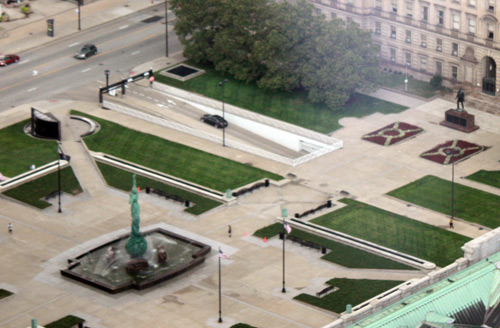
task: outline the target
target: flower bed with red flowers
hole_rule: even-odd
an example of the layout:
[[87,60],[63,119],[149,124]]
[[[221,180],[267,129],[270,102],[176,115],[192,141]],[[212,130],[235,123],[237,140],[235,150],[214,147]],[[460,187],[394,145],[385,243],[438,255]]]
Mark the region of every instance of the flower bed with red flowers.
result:
[[370,133],[363,136],[362,139],[370,141],[381,145],[388,146],[399,142],[406,139],[414,136],[419,133],[420,133],[424,130],[419,127],[402,122],[395,122],[380,129]]
[[461,140],[451,140],[439,145],[421,154],[420,153],[420,157],[442,164],[449,164],[456,163],[487,149],[486,147],[465,141]]

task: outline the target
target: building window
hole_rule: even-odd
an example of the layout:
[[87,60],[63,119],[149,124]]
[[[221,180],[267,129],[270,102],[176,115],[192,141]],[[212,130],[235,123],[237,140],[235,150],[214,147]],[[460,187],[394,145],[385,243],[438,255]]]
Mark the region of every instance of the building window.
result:
[[444,21],[444,11],[442,10],[438,10],[438,25],[443,25]]
[[349,25],[353,23],[352,17],[347,17],[347,25]]
[[353,0],[347,0],[347,3],[351,5],[353,4]]
[[316,7],[314,9],[315,14],[319,16],[323,13],[322,12],[321,9],[320,9]]
[[396,59],[396,49],[392,48],[390,50],[390,61],[393,63],[395,63]]
[[452,16],[452,28],[456,30],[459,30],[460,28],[460,18],[459,14],[455,13],[453,13]]
[[474,7],[476,6],[476,0],[469,0],[469,6]]
[[394,39],[396,39],[396,27],[392,26],[391,27],[391,33],[390,37]]
[[406,37],[405,41],[408,43],[411,43],[411,32],[410,30],[406,30]]
[[492,40],[494,37],[494,24],[489,22],[487,24],[487,38]]
[[411,54],[409,53],[405,53],[405,55],[406,63],[407,67],[411,67]]
[[397,0],[391,0],[392,12],[395,12],[396,13],[398,8],[397,7]]
[[375,6],[377,7],[375,8],[381,9],[382,7],[382,0],[376,0]]
[[469,18],[468,21],[468,32],[472,34],[475,34],[476,28],[476,22],[475,18]]
[[379,22],[375,22],[375,34],[380,35],[381,33],[381,23]]
[[427,46],[427,38],[425,34],[421,34],[421,47],[422,47],[426,48]]
[[442,76],[442,63],[440,62],[436,62],[436,70],[435,74],[438,75]]
[[493,12],[495,11],[495,0],[488,0],[488,11]]
[[337,19],[337,13],[331,13],[331,17],[332,21],[333,19]]
[[421,57],[421,70],[425,72],[426,70],[427,72],[427,58],[423,57]]
[[452,56],[458,56],[458,43],[452,43]]
[[413,3],[411,2],[406,2],[406,13],[407,17],[412,17],[413,15]]
[[428,7],[424,6],[422,8],[422,21],[427,22],[428,22]]
[[438,39],[440,38],[436,39],[436,45],[437,43],[436,51],[441,52],[442,52],[442,39]]
[[452,70],[452,79],[457,80],[458,76],[458,67],[456,66],[451,65],[453,66],[451,66]]

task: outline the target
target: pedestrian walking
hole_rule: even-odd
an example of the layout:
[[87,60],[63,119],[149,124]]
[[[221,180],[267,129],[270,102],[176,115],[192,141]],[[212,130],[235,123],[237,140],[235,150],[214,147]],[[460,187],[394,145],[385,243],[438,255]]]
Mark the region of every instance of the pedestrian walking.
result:
[[8,231],[11,235],[13,232],[13,227],[11,223],[8,223]]
[[450,219],[449,224],[449,228],[451,229],[455,228],[454,227],[453,219]]
[[230,238],[232,233],[232,229],[231,225],[228,225],[228,235]]

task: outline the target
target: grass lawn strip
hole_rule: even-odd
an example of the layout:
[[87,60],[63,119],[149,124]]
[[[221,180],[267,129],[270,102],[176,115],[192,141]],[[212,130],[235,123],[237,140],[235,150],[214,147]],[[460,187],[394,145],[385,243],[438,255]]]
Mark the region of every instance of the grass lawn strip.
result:
[[[35,207],[42,209],[49,207],[51,204],[42,199],[54,192],[57,198],[58,182],[58,173],[57,171],[41,177],[23,184],[15,188],[9,190],[3,193],[5,195]],[[67,167],[61,170],[61,190],[68,194],[75,195],[83,191],[71,167]]]
[[[222,204],[221,203],[211,199],[203,197],[197,194],[165,184],[155,180],[139,175],[136,176],[137,185],[143,189],[147,186],[159,190],[161,190],[171,195],[176,195],[191,202],[195,205],[185,209],[185,211],[192,214],[197,215],[201,214]],[[132,173],[101,163],[97,163],[100,170],[108,185],[125,191],[127,192],[131,190]]]
[[[290,234],[303,240],[312,242],[318,245],[323,246],[330,250],[330,252],[322,257],[322,259],[350,268],[381,269],[406,270],[417,270],[414,268],[400,263],[347,245],[294,228]],[[254,235],[262,238],[265,237],[269,238],[274,236],[283,231],[283,226],[280,222],[255,231]]]
[[347,304],[351,304],[353,307],[382,293],[404,282],[401,281],[392,281],[359,279],[335,278],[326,282],[326,284],[340,288],[339,289],[320,298],[307,294],[301,294],[293,298],[310,304],[339,314],[345,311]]
[[[466,186],[455,182],[454,187],[454,216],[467,221],[476,223],[494,229],[500,225],[500,196]],[[447,215],[451,215],[451,198],[452,182],[429,175],[402,187],[388,193],[389,195]]]
[[189,62],[190,66],[201,67],[207,73],[183,82],[167,77],[156,71],[154,81],[164,83],[182,89],[198,93],[217,100],[222,100],[222,93],[218,83],[225,78],[231,82],[224,85],[224,102],[283,121],[322,133],[329,133],[343,127],[337,122],[344,117],[362,117],[378,112],[386,114],[393,113],[398,113],[408,108],[396,104],[360,94],[356,94],[338,111],[333,111],[322,105],[309,103],[306,93],[278,92],[265,91],[257,87],[256,83],[247,83],[234,80],[229,76],[220,74],[209,66],[193,65]]
[[471,239],[470,238],[418,221],[353,200],[344,198],[339,201],[349,205],[312,220],[311,222],[359,238],[411,255],[430,261],[441,267],[448,265],[464,254],[460,247]]
[[102,129],[97,133],[83,139],[90,150],[109,154],[182,179],[223,192],[228,189],[232,190],[264,178],[268,178],[277,181],[284,178],[273,173],[237,162],[155,136],[129,129],[118,124],[81,113],[72,111],[73,114],[89,117],[98,122]]
[[71,328],[79,324],[80,323],[85,321],[85,320],[78,317],[72,315],[68,315],[56,321],[50,323],[44,326],[46,328]]
[[488,185],[498,188],[500,188],[500,171],[494,171],[480,170],[471,175],[470,175],[465,178],[475,181]]
[[37,167],[41,166],[58,159],[57,144],[56,140],[48,140],[40,139],[29,136],[24,133],[24,126],[28,124],[31,120],[24,120],[24,121],[11,125],[0,130],[0,139],[2,143],[0,154],[0,173],[7,177],[13,177],[22,173],[29,171],[29,167],[33,164]]

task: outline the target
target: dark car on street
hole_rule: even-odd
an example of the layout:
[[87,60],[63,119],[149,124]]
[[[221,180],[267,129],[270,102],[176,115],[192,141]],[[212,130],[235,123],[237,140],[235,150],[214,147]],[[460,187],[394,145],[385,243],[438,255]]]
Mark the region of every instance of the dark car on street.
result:
[[11,54],[7,54],[9,55],[0,55],[0,66],[6,66],[10,64],[18,62],[20,58],[19,56]]
[[98,53],[97,48],[95,45],[91,44],[87,44],[82,47],[82,48],[75,56],[75,58],[80,59],[85,59],[94,55]]
[[202,117],[201,116],[201,121],[210,125],[214,126],[218,128],[224,128],[228,126],[228,122],[222,117],[219,115],[215,115],[207,114]]

